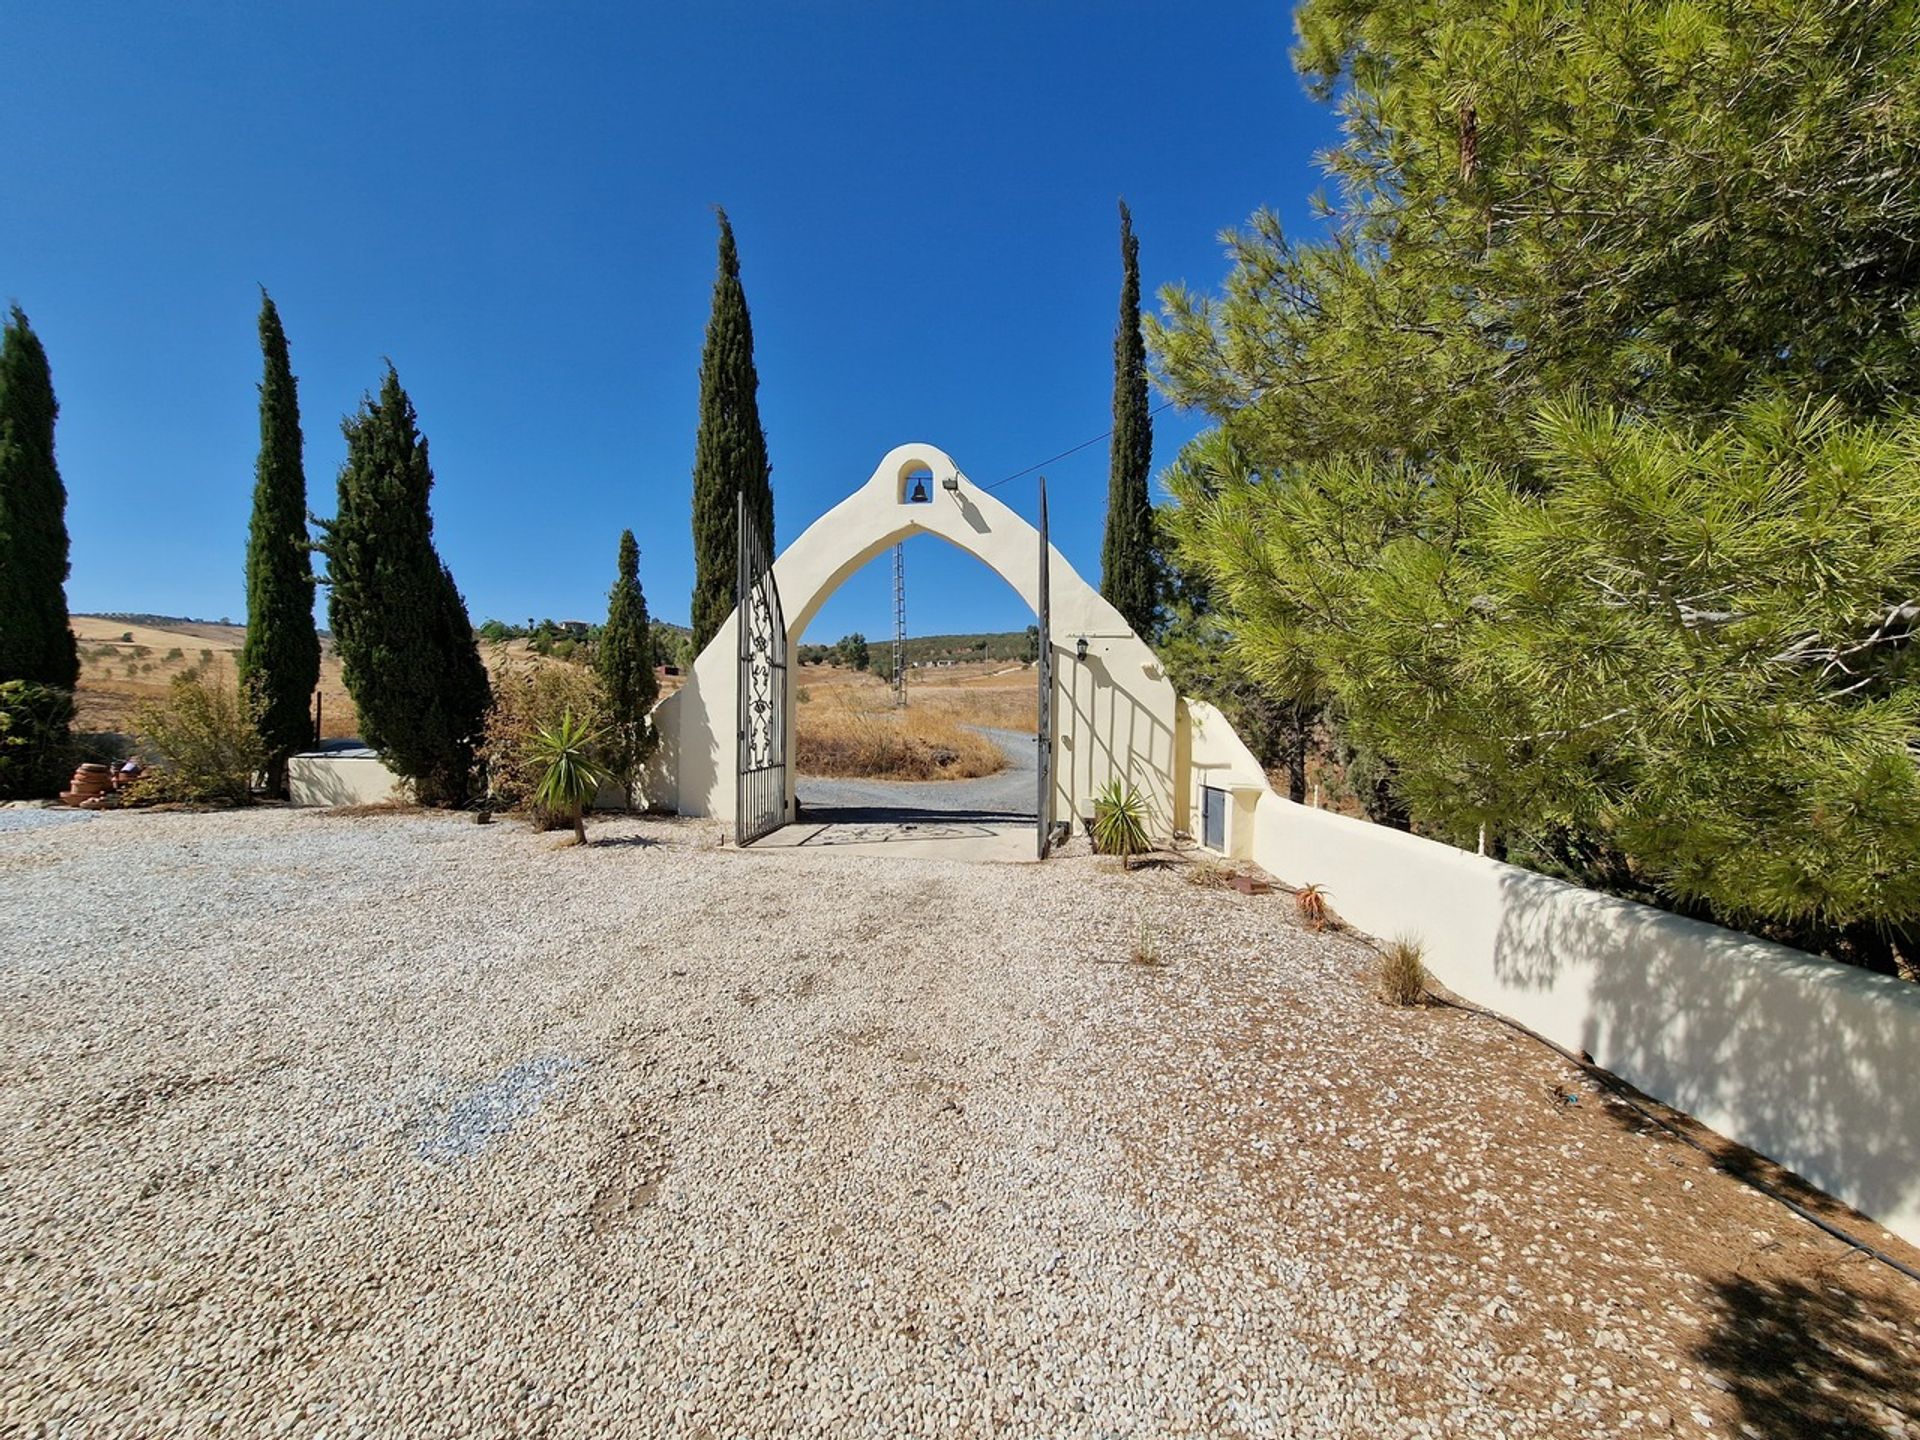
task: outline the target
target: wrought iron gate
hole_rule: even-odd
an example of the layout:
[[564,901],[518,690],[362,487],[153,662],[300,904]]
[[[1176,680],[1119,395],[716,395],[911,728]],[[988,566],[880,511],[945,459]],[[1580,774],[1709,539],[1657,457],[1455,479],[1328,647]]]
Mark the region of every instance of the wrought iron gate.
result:
[[1037,775],[1036,834],[1037,858],[1044,859],[1048,853],[1051,825],[1052,749],[1052,676],[1053,668],[1050,628],[1049,534],[1045,479],[1042,475],[1039,479],[1038,643],[1037,650],[1038,723],[1036,737]]
[[782,827],[787,821],[787,635],[773,568],[770,542],[747,513],[744,495],[737,497],[738,554],[736,596],[739,661],[736,805],[736,843],[744,846]]

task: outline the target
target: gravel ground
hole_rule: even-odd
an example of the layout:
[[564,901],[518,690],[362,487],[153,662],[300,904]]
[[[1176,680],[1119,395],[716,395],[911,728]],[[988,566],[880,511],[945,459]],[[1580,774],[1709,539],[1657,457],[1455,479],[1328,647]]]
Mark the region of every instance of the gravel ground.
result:
[[1177,868],[1122,874],[1084,855],[1019,867],[714,849],[705,823],[609,821],[584,852],[508,824],[288,812],[122,816],[0,835],[0,1418],[17,1434],[1332,1436],[1920,1435],[1919,1288],[1874,1267],[1575,1084],[1558,1060],[1498,1025],[1448,1009],[1390,1010],[1371,998],[1364,946],[1296,928],[1287,899],[1196,886]]

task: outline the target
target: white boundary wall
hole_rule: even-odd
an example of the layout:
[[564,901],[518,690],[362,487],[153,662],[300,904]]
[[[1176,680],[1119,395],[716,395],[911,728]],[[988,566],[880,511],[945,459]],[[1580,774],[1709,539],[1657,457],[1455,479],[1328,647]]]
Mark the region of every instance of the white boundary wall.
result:
[[1582,888],[1429,840],[1288,801],[1267,789],[1260,768],[1217,709],[1186,700],[1182,713],[1190,744],[1189,803],[1197,818],[1199,786],[1260,787],[1251,804],[1230,809],[1227,848],[1290,884],[1318,883],[1341,920],[1375,937],[1416,936],[1435,977],[1456,994],[1519,1021],[1729,1137],[1784,1164],[1909,1240],[1920,1243],[1920,987]]

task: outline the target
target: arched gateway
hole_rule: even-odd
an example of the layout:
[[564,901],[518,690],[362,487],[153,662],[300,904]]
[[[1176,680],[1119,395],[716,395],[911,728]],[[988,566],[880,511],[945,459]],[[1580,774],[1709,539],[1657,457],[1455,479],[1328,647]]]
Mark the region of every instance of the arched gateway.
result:
[[[1135,787],[1147,802],[1154,832],[1163,837],[1186,820],[1179,699],[1152,651],[1101,596],[1053,549],[1048,562],[1052,670],[1051,785],[1042,824],[1085,816],[1095,792],[1116,775]],[[927,444],[898,446],[882,460],[867,482],[808,528],[773,564],[772,575],[785,621],[785,652],[794,653],[809,624],[835,590],[867,562],[913,534],[933,534],[974,556],[1004,579],[1037,613],[1041,602],[1040,535],[1032,525],[965,477],[946,453]],[[736,614],[697,657],[686,685],[659,705],[653,715],[663,740],[646,787],[649,802],[688,815],[735,816],[740,766],[739,698],[743,666]],[[783,734],[794,733],[796,697],[785,686]],[[785,820],[794,816],[794,781],[790,766],[785,779]]]

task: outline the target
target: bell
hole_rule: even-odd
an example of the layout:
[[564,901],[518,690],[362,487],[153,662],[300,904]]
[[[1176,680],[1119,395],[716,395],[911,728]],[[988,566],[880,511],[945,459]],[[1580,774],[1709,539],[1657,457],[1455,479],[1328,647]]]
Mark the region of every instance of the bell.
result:
[[914,488],[909,503],[927,503],[929,498],[927,490],[923,479],[916,478]]

